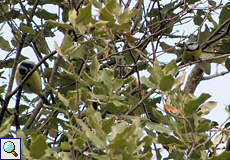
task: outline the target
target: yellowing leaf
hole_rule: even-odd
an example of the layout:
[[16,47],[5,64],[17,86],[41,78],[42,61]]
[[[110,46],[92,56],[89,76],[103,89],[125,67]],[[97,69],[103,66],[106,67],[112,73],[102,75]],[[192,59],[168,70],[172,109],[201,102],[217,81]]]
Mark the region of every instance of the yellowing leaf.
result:
[[13,115],[8,118],[7,119],[4,123],[4,125],[3,123],[0,129],[0,137],[4,137],[5,136],[10,132],[10,128],[12,123],[14,119],[14,115]]
[[77,12],[74,8],[73,10],[69,11],[69,19],[70,23],[74,26],[74,29],[76,27],[76,23],[75,19],[77,18]]

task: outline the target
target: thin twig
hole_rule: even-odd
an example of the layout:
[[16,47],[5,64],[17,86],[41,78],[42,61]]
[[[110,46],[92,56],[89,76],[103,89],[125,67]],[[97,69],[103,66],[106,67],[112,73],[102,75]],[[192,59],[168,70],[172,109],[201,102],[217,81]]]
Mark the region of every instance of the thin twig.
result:
[[127,116],[128,115],[138,108],[143,102],[145,100],[152,94],[155,92],[155,89],[152,89],[152,90],[148,92],[145,96],[146,97],[144,97],[132,108],[130,108],[130,111],[129,109],[125,115]]
[[229,73],[229,71],[225,71],[225,72],[218,73],[214,75],[206,77],[202,77],[201,81],[202,80],[209,80],[216,77],[222,76]]

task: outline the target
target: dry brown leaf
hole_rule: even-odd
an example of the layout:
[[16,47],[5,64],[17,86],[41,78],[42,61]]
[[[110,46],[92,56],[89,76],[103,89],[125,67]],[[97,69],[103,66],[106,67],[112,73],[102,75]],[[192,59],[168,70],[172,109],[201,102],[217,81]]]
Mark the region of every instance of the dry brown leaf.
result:
[[179,111],[180,110],[175,107],[167,104],[165,105],[164,106],[165,110],[167,111],[171,111],[173,113],[177,114]]

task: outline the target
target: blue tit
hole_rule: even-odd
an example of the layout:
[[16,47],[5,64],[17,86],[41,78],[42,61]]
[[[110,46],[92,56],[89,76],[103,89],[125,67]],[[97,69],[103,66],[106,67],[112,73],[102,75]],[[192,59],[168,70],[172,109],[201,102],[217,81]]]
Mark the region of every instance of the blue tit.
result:
[[[42,90],[42,84],[40,75],[37,69],[28,79],[24,84],[23,86],[23,90],[28,93],[34,93],[40,96],[42,100],[43,100],[45,104],[50,105],[49,101],[47,99],[43,93]],[[32,62],[27,60],[25,60],[20,63],[16,73],[16,79],[18,86],[20,82],[35,66],[35,63]]]
[[193,40],[188,40],[185,44],[183,52],[181,56],[182,60],[182,61],[184,64],[192,61],[196,61],[196,60],[200,59],[201,53],[202,53],[200,45],[198,44],[199,43]]

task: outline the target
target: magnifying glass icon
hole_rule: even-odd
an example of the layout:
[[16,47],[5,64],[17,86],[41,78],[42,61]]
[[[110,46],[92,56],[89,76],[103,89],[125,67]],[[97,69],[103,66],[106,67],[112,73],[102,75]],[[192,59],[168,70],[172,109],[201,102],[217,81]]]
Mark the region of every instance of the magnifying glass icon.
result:
[[3,147],[4,151],[8,153],[12,153],[16,158],[18,155],[14,150],[15,150],[15,146],[13,142],[9,141],[8,141],[4,143]]

